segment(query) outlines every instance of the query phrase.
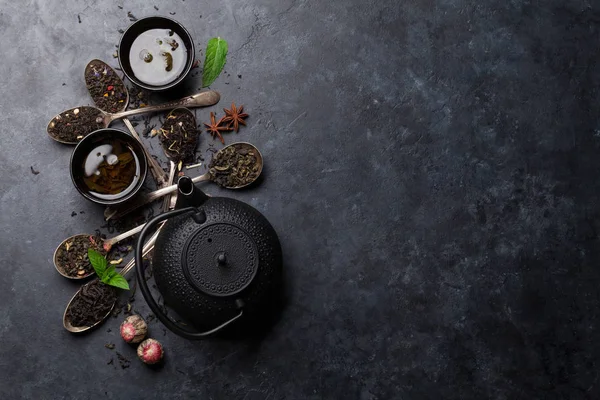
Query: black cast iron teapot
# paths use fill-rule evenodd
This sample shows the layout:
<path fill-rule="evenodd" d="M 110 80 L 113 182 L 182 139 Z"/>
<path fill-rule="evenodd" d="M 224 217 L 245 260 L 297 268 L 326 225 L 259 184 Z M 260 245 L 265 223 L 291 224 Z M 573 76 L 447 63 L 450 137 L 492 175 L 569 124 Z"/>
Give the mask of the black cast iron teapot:
<path fill-rule="evenodd" d="M 194 185 L 189 177 L 183 176 L 178 180 L 178 196 L 175 210 L 160 215 L 151 220 L 141 232 L 136 248 L 137 279 L 143 295 L 151 309 L 164 325 L 176 334 L 189 339 L 199 339 L 215 333 L 232 324 L 257 321 L 262 313 L 269 308 L 272 297 L 281 281 L 282 259 L 281 247 L 276 233 L 266 218 L 250 205 L 234 199 L 221 197 L 209 197 Z M 189 325 L 183 326 L 169 318 L 153 298 L 147 285 L 142 257 L 142 249 L 145 239 L 161 222 L 166 220 L 155 243 L 152 265 L 154 279 L 165 303 L 198 330 L 190 330 Z"/>

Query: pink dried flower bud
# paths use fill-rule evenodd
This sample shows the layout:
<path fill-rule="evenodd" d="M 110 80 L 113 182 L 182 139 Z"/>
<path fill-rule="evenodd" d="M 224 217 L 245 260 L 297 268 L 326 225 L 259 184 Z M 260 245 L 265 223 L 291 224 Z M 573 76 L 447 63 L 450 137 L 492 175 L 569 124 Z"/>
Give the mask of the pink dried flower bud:
<path fill-rule="evenodd" d="M 149 338 L 145 340 L 138 346 L 137 351 L 138 356 L 144 363 L 149 364 L 155 364 L 161 361 L 163 357 L 164 353 L 162 345 L 157 340 Z"/>
<path fill-rule="evenodd" d="M 138 343 L 142 341 L 145 337 L 147 333 L 147 326 L 144 320 L 138 315 L 132 315 L 127 317 L 120 327 L 120 332 L 121 336 L 125 342 L 130 343 Z"/>

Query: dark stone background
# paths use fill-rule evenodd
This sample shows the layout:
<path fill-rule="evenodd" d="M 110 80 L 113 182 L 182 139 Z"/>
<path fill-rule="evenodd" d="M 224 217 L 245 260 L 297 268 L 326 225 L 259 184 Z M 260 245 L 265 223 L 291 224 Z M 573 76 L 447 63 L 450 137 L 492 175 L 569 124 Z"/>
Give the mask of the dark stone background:
<path fill-rule="evenodd" d="M 595 1 L 388 0 L 368 1 L 254 0 L 250 1 L 86 2 L 70 0 L 1 0 L 0 5 L 0 49 L 2 69 L 0 155 L 0 397 L 4 399 L 190 399 L 591 399 L 600 397 L 598 358 L 600 175 L 599 69 L 600 9 Z M 168 355 L 162 370 L 151 370 L 139 362 L 115 332 L 123 317 L 108 320 L 100 329 L 79 338 L 68 333 L 60 325 L 64 308 L 78 286 L 56 274 L 51 254 L 61 240 L 74 233 L 91 232 L 103 225 L 102 210 L 80 197 L 67 177 L 71 148 L 51 141 L 44 131 L 50 117 L 66 108 L 90 102 L 82 77 L 86 62 L 96 57 L 118 65 L 112 57 L 122 29 L 128 26 L 127 10 L 139 17 L 170 14 L 190 29 L 202 51 L 208 38 L 221 35 L 231 45 L 226 71 L 211 87 L 223 94 L 220 105 L 197 111 L 199 122 L 234 101 L 249 111 L 249 128 L 225 138 L 255 142 L 266 158 L 265 179 L 257 189 L 226 193 L 213 185 L 204 185 L 209 194 L 230 196 L 250 203 L 266 215 L 280 235 L 285 257 L 287 303 L 279 321 L 262 339 L 187 341 L 167 332 L 156 321 L 150 324 L 152 335 L 163 341 Z M 194 93 L 200 85 L 200 75 L 191 77 L 175 96 Z M 150 312 L 138 292 L 133 309 L 146 317 Z M 116 359 L 116 350 L 132 360 L 131 367 L 121 370 Z M 203 133 L 198 155 L 205 156 L 213 140 Z M 146 141 L 160 154 L 155 138 Z M 113 341 L 115 351 L 103 347 Z"/>

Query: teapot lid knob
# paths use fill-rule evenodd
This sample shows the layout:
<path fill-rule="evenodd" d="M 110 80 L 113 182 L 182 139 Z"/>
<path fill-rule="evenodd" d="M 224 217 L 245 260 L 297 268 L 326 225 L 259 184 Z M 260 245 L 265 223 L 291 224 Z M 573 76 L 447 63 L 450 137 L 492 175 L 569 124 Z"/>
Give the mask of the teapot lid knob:
<path fill-rule="evenodd" d="M 194 289 L 207 295 L 221 297 L 231 296 L 244 290 L 253 280 L 258 270 L 259 254 L 256 243 L 247 231 L 232 223 L 215 222 L 203 224 L 188 237 L 183 247 L 181 258 L 181 265 L 185 278 Z"/>

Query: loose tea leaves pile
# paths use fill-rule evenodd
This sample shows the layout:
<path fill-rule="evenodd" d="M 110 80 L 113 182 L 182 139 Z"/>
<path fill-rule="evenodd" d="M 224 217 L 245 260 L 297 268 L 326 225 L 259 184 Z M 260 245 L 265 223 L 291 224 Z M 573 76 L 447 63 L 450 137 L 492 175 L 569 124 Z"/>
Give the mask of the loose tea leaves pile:
<path fill-rule="evenodd" d="M 161 145 L 169 159 L 176 163 L 189 161 L 195 154 L 198 138 L 198 133 L 194 116 L 189 110 L 183 109 L 174 109 L 167 117 L 162 127 L 159 131 L 160 133 L 159 137 Z"/>
<path fill-rule="evenodd" d="M 71 110 L 68 110 L 58 115 L 49 123 L 48 132 L 52 137 L 60 141 L 70 143 L 75 143 L 82 139 L 90 133 L 96 130 L 104 127 L 103 115 L 97 108 L 86 106 L 82 106 Z"/>
<path fill-rule="evenodd" d="M 71 277 L 86 277 L 94 271 L 88 257 L 88 249 L 92 248 L 100 252 L 101 254 L 106 255 L 106 251 L 102 247 L 102 240 L 99 236 L 95 236 L 78 235 L 69 240 L 65 241 L 57 250 L 56 255 L 56 263 L 63 273 Z"/>
<path fill-rule="evenodd" d="M 209 172 L 212 176 L 212 180 L 220 186 L 230 188 L 244 186 L 256 180 L 261 172 L 261 162 L 260 155 L 255 154 L 256 150 L 247 144 L 243 143 L 235 143 L 220 151 L 209 164 Z"/>
<path fill-rule="evenodd" d="M 106 314 L 110 311 L 116 301 L 117 295 L 116 289 L 102 283 L 97 279 L 83 286 L 81 290 L 70 304 L 66 312 L 67 321 L 74 327 L 88 327 L 93 325 L 102 320 Z"/>
<path fill-rule="evenodd" d="M 150 103 L 150 99 L 151 93 L 148 91 L 134 85 L 129 88 L 129 96 L 130 108 L 134 109 L 146 107 Z"/>
<path fill-rule="evenodd" d="M 98 60 L 93 60 L 88 65 L 85 72 L 86 85 L 90 94 L 98 108 L 110 113 L 116 113 L 123 110 L 127 104 L 127 91 L 123 82 L 117 75 L 115 71 L 104 63 Z"/>

